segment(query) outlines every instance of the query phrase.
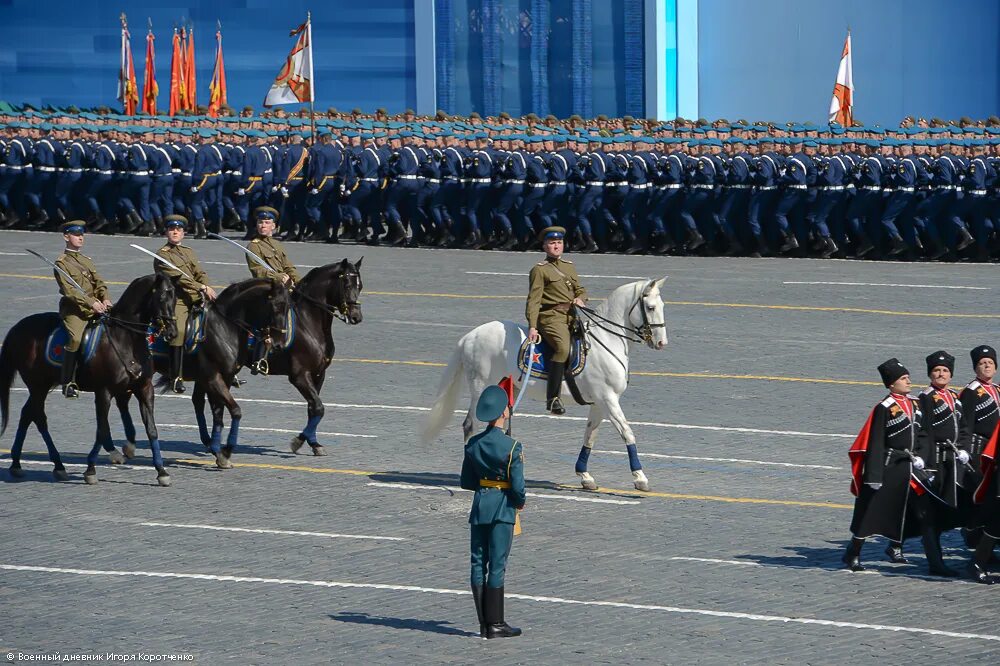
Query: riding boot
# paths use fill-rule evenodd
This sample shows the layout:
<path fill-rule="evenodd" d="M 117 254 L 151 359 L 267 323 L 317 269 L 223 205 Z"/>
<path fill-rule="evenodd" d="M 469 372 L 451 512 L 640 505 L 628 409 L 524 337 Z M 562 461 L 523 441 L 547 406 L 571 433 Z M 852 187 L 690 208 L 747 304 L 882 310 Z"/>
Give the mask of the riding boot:
<path fill-rule="evenodd" d="M 843 557 L 843 561 L 852 571 L 857 572 L 864 571 L 865 567 L 861 564 L 860 557 L 861 549 L 865 542 L 865 538 L 852 537 L 847 549 Z"/>
<path fill-rule="evenodd" d="M 79 389 L 75 382 L 75 374 L 78 358 L 78 351 L 71 352 L 64 349 L 64 355 L 61 371 L 62 394 L 69 399 L 75 399 L 79 397 Z"/>
<path fill-rule="evenodd" d="M 476 609 L 479 626 L 480 635 L 483 639 L 487 637 L 487 626 L 484 618 L 483 605 L 483 587 L 480 585 L 471 585 L 472 594 Z"/>
<path fill-rule="evenodd" d="M 195 239 L 202 239 L 207 238 L 207 231 L 205 221 L 204 219 L 199 219 L 195 221 Z"/>
<path fill-rule="evenodd" d="M 512 627 L 505 622 L 504 615 L 504 587 L 494 588 L 486 587 L 484 597 L 484 618 L 486 622 L 486 638 L 491 639 L 495 638 L 514 637 L 522 634 L 521 629 Z"/>
<path fill-rule="evenodd" d="M 170 373 L 171 389 L 174 393 L 181 394 L 186 391 L 183 381 L 183 367 L 184 345 L 170 347 Z"/>
<path fill-rule="evenodd" d="M 950 568 L 944 563 L 939 538 L 939 533 L 934 529 L 932 525 L 922 525 L 922 541 L 931 575 L 946 577 L 958 577 L 958 572 Z"/>
<path fill-rule="evenodd" d="M 565 362 L 551 362 L 548 371 L 546 395 L 547 393 L 547 398 L 546 402 L 548 411 L 556 415 L 560 415 L 565 414 L 565 409 L 561 402 L 560 395 L 565 372 Z"/>

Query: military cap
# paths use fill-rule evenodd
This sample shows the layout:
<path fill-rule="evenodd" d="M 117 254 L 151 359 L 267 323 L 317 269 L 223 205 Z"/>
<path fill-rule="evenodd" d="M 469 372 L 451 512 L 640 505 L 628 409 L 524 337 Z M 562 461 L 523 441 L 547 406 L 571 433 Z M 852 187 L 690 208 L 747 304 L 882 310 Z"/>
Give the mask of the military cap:
<path fill-rule="evenodd" d="M 476 418 L 481 421 L 489 422 L 501 417 L 509 404 L 507 392 L 501 387 L 497 385 L 489 385 L 481 394 L 477 402 L 476 413 Z"/>
<path fill-rule="evenodd" d="M 971 350 L 970 354 L 974 367 L 981 360 L 984 358 L 989 358 L 993 360 L 995 365 L 997 362 L 997 354 L 995 349 L 987 345 L 982 345 Z"/>
<path fill-rule="evenodd" d="M 950 372 L 954 373 L 954 366 L 955 358 L 947 352 L 942 349 L 931 354 L 926 357 L 927 371 L 929 376 L 934 368 L 940 366 L 946 367 Z"/>
<path fill-rule="evenodd" d="M 560 240 L 564 238 L 566 234 L 566 228 L 559 226 L 551 226 L 542 230 L 539 234 L 539 240 L 543 242 L 552 239 L 558 239 Z"/>
<path fill-rule="evenodd" d="M 60 231 L 64 234 L 83 235 L 86 230 L 86 222 L 81 220 L 72 220 L 64 223 L 59 227 Z"/>
<path fill-rule="evenodd" d="M 266 219 L 277 220 L 279 216 L 278 212 L 275 208 L 268 206 L 259 206 L 254 211 L 254 216 L 257 220 Z"/>
<path fill-rule="evenodd" d="M 169 229 L 172 227 L 186 228 L 187 224 L 187 220 L 184 216 L 176 214 L 172 214 L 164 217 L 163 221 L 165 229 Z"/>
<path fill-rule="evenodd" d="M 882 379 L 884 385 L 888 388 L 894 383 L 902 377 L 910 372 L 895 358 L 891 358 L 878 366 L 878 370 Z"/>

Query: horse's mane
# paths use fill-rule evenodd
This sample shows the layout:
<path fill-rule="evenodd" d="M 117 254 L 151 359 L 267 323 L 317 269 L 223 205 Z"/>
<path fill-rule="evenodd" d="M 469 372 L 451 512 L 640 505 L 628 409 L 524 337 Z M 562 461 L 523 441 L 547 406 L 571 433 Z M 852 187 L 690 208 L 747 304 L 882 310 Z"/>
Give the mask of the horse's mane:
<path fill-rule="evenodd" d="M 216 306 L 221 307 L 230 306 L 236 300 L 241 297 L 249 291 L 260 289 L 266 287 L 270 289 L 274 280 L 266 278 L 253 278 L 231 284 L 224 289 L 218 296 L 216 300 Z"/>
<path fill-rule="evenodd" d="M 302 278 L 298 284 L 299 289 L 311 286 L 312 281 L 318 280 L 328 272 L 335 273 L 339 270 L 343 270 L 343 261 L 339 261 L 313 268 Z"/>
<path fill-rule="evenodd" d="M 147 299 L 150 291 L 154 285 L 157 278 L 157 273 L 137 277 L 128 285 L 123 293 L 115 303 L 111 310 L 111 314 L 115 316 L 119 316 L 123 314 L 137 314 Z"/>
<path fill-rule="evenodd" d="M 627 283 L 616 288 L 612 291 L 608 298 L 598 305 L 593 309 L 599 314 L 606 317 L 609 313 L 608 308 L 613 301 L 616 302 L 623 299 L 630 304 L 635 302 L 639 297 L 642 292 L 651 282 L 647 279 Z"/>

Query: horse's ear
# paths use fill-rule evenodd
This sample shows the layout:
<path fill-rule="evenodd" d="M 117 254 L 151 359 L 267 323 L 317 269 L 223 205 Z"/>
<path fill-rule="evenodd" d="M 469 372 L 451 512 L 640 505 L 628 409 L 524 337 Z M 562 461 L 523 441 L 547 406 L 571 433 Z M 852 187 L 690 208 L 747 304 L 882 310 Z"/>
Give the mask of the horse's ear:
<path fill-rule="evenodd" d="M 666 280 L 667 280 L 668 276 L 664 276 L 664 277 L 660 279 L 655 281 L 655 285 L 658 290 L 661 289 Z"/>
<path fill-rule="evenodd" d="M 359 270 L 360 270 L 361 265 L 363 260 L 363 256 L 362 256 L 355 262 L 354 263 L 355 268 Z"/>
<path fill-rule="evenodd" d="M 345 269 L 349 266 L 349 262 L 347 258 L 345 257 L 340 264 L 341 269 Z"/>

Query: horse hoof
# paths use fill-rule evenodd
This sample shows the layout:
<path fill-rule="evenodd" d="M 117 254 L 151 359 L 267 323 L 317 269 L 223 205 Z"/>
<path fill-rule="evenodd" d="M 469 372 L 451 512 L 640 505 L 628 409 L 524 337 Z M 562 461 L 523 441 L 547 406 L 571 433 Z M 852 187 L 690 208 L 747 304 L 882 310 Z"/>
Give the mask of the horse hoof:
<path fill-rule="evenodd" d="M 171 477 L 167 473 L 158 474 L 157 480 L 158 484 L 162 487 L 170 487 L 172 483 Z"/>
<path fill-rule="evenodd" d="M 581 483 L 583 488 L 587 490 L 595 491 L 598 489 L 598 485 L 595 480 L 589 472 L 585 472 L 577 474 L 581 477 Z"/>
<path fill-rule="evenodd" d="M 220 450 L 220 453 L 216 454 L 216 464 L 218 468 L 223 469 L 232 469 L 233 466 L 229 459 L 224 456 Z"/>
<path fill-rule="evenodd" d="M 14 478 L 23 478 L 24 474 L 22 467 L 13 467 L 13 466 L 9 468 L 10 475 Z"/>
<path fill-rule="evenodd" d="M 84 479 L 87 485 L 95 485 L 98 483 L 98 479 L 95 473 L 84 473 Z"/>
<path fill-rule="evenodd" d="M 315 456 L 325 456 L 326 454 L 325 450 L 323 446 L 316 444 L 318 445 L 310 445 L 312 450 L 312 454 Z"/>
<path fill-rule="evenodd" d="M 232 446 L 227 445 L 227 446 L 222 447 L 221 452 L 227 459 L 231 459 L 234 450 Z"/>
<path fill-rule="evenodd" d="M 115 450 L 108 453 L 109 462 L 113 465 L 120 465 L 126 463 L 126 457 L 122 453 L 117 450 Z"/>
<path fill-rule="evenodd" d="M 131 442 L 127 442 L 122 448 L 122 452 L 126 459 L 130 460 L 136 458 L 136 448 L 135 443 Z"/>
<path fill-rule="evenodd" d="M 647 477 L 641 469 L 633 472 L 634 487 L 638 490 L 644 492 L 648 492 L 650 489 Z"/>
<path fill-rule="evenodd" d="M 297 437 L 293 437 L 289 444 L 291 452 L 297 454 L 298 452 L 305 443 L 305 439 L 299 436 L 295 436 Z"/>
<path fill-rule="evenodd" d="M 56 481 L 69 481 L 69 476 L 65 469 L 53 469 L 53 475 Z"/>

